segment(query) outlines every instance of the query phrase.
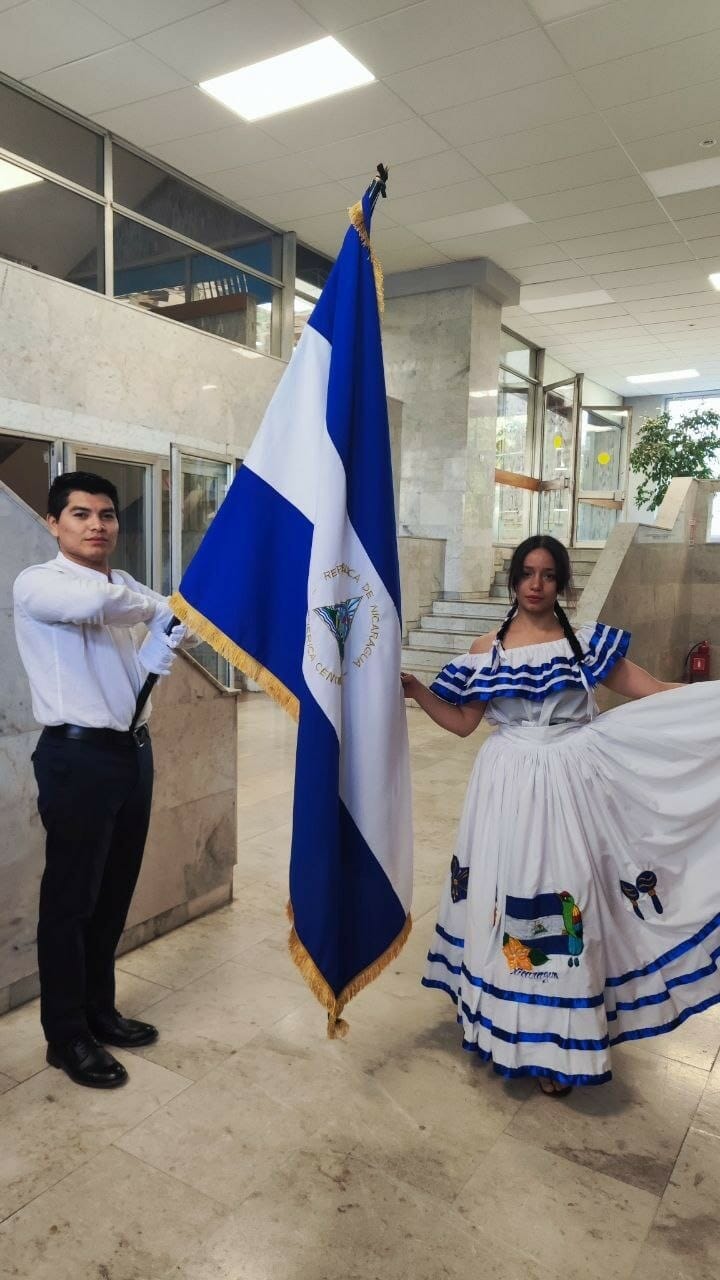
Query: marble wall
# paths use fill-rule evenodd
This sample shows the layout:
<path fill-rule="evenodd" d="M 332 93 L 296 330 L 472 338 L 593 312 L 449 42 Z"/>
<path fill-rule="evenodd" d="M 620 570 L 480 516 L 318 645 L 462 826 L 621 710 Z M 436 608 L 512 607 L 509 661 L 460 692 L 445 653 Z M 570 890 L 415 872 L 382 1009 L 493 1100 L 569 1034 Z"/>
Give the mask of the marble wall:
<path fill-rule="evenodd" d="M 236 762 L 236 697 L 218 691 L 191 660 L 181 656 L 169 678 L 158 683 L 154 697 L 152 728 L 157 777 L 152 818 L 144 864 L 121 947 L 135 945 L 229 899 L 236 853 L 235 810 Z M 35 995 L 38 989 L 35 944 L 38 893 L 44 858 L 44 833 L 36 807 L 36 789 L 31 761 L 39 730 L 33 719 L 28 684 L 15 644 L 12 615 L 12 581 L 23 568 L 56 555 L 56 545 L 42 521 L 12 492 L 0 484 L 0 649 L 3 661 L 3 684 L 0 705 L 0 972 L 0 1012 Z"/>
<path fill-rule="evenodd" d="M 402 534 L 399 539 L 399 555 L 403 620 L 403 638 L 407 637 L 408 629 L 416 627 L 422 614 L 430 610 L 433 600 L 442 592 L 444 579 L 446 544 L 444 539 L 418 538 Z"/>
<path fill-rule="evenodd" d="M 400 532 L 408 535 L 447 540 L 444 592 L 456 595 L 488 590 L 493 574 L 492 530 L 495 454 L 495 403 L 492 397 L 474 397 L 472 392 L 496 388 L 500 335 L 500 305 L 475 288 L 468 286 L 387 298 L 383 332 L 388 392 L 403 401 L 403 437 L 400 500 Z"/>

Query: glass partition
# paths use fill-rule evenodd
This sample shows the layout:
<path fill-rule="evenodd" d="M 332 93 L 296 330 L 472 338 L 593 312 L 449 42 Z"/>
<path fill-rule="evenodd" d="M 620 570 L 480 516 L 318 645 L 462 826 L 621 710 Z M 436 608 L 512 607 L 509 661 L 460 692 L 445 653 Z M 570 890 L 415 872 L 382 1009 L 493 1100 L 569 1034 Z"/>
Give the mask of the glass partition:
<path fill-rule="evenodd" d="M 149 483 L 151 470 L 147 465 L 100 457 L 76 451 L 75 460 L 76 469 L 95 473 L 111 481 L 117 487 L 120 506 L 119 516 L 120 530 L 116 550 L 113 556 L 113 565 L 130 573 L 137 580 L 146 584 L 151 584 L 151 532 Z"/>
<path fill-rule="evenodd" d="M 544 387 L 543 392 L 544 402 L 543 423 L 540 510 L 540 532 L 552 535 L 569 546 L 571 531 L 571 505 L 574 444 L 574 431 L 577 381 Z"/>
<path fill-rule="evenodd" d="M 103 290 L 102 254 L 103 244 L 103 206 L 60 186 L 0 160 L 0 255 L 13 261 L 93 290 Z"/>
<path fill-rule="evenodd" d="M 202 542 L 203 537 L 225 497 L 232 479 L 232 466 L 227 463 L 204 458 L 183 455 L 180 459 L 181 503 L 180 523 L 181 537 L 180 564 L 183 573 Z M 234 678 L 230 664 L 208 645 L 204 643 L 192 649 L 191 656 L 198 662 L 223 686 L 232 688 Z"/>
<path fill-rule="evenodd" d="M 582 409 L 580 417 L 580 445 L 578 467 L 577 516 L 575 538 L 577 544 L 603 545 L 619 517 L 624 501 L 624 481 L 626 428 L 630 410 L 586 407 Z"/>
<path fill-rule="evenodd" d="M 19 91 L 0 83 L 0 147 L 32 162 L 94 192 L 103 193 L 103 140 L 101 135 Z"/>

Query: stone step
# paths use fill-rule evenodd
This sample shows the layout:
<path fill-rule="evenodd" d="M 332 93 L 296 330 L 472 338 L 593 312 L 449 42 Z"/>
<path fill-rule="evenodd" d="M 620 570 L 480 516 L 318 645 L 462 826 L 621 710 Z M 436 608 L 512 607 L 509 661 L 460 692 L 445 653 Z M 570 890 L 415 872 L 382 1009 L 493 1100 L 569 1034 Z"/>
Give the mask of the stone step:
<path fill-rule="evenodd" d="M 491 589 L 491 600 L 499 603 L 505 601 L 505 612 L 509 608 L 508 591 L 507 585 L 494 585 Z M 567 597 L 559 597 L 560 603 L 569 615 L 572 611 L 575 605 L 568 602 Z M 586 583 L 576 584 L 576 589 L 575 598 L 577 599 L 581 595 Z"/>
<path fill-rule="evenodd" d="M 438 616 L 427 615 L 420 619 L 418 634 L 423 633 L 452 632 L 477 635 L 496 628 L 500 620 L 494 613 L 485 618 L 445 615 Z M 484 626 L 484 632 L 479 628 Z"/>
<path fill-rule="evenodd" d="M 496 600 L 488 599 L 481 602 L 475 602 L 435 600 L 432 607 L 432 616 L 436 618 L 451 616 L 459 618 L 469 618 L 495 620 L 499 620 L 503 618 L 509 606 L 509 601 L 504 607 Z"/>
<path fill-rule="evenodd" d="M 472 642 L 478 634 L 484 634 L 474 630 L 470 632 L 444 631 L 445 632 L 411 631 L 408 636 L 407 647 L 412 650 L 435 651 L 439 653 L 463 653 L 467 652 Z"/>
<path fill-rule="evenodd" d="M 435 676 L 452 657 L 452 653 L 429 650 L 423 650 L 412 648 L 403 648 L 401 658 L 402 670 L 418 675 L 426 684 Z"/>

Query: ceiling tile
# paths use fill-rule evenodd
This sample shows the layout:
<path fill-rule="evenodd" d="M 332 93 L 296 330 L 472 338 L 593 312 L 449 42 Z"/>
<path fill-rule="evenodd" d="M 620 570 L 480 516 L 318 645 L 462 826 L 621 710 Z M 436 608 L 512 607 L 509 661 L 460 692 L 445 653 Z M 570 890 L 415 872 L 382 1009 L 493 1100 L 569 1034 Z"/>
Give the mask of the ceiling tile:
<path fill-rule="evenodd" d="M 449 261 L 449 259 L 434 246 L 429 245 L 404 229 L 397 228 L 378 231 L 373 237 L 373 243 L 386 276 L 391 272 L 412 270 Z"/>
<path fill-rule="evenodd" d="M 376 75 L 384 77 L 447 56 L 499 40 L 537 26 L 537 21 L 530 13 L 523 0 L 485 0 L 479 5 L 476 0 L 423 0 L 406 8 L 354 27 L 344 32 L 342 44 Z"/>
<path fill-rule="evenodd" d="M 682 262 L 693 258 L 685 242 L 675 244 L 665 245 L 645 249 L 641 248 L 623 252 L 578 258 L 579 263 L 591 274 L 606 273 L 626 269 Z"/>
<path fill-rule="evenodd" d="M 0 13 L 0 69 L 6 74 L 21 80 L 62 64 L 78 59 L 122 43 L 124 38 L 118 29 L 100 20 L 72 0 L 27 0 L 27 2 Z"/>
<path fill-rule="evenodd" d="M 379 159 L 390 167 L 403 162 L 433 155 L 446 150 L 446 142 L 421 120 L 413 118 L 387 127 L 366 133 L 341 142 L 313 149 L 306 153 L 310 161 L 322 169 L 327 176 L 336 179 L 345 179 L 354 174 L 365 171 L 369 177 L 374 173 Z"/>
<path fill-rule="evenodd" d="M 717 154 L 720 147 L 716 144 L 720 136 L 720 121 L 716 118 L 704 124 L 627 144 L 626 149 L 636 166 L 642 171 L 661 170 L 668 167 L 680 166 L 710 158 Z M 700 143 L 715 138 L 716 143 L 715 147 L 703 147 Z"/>
<path fill-rule="evenodd" d="M 295 221 L 295 230 L 299 240 L 310 245 L 315 246 L 334 257 L 337 255 L 349 225 L 346 211 L 319 215 Z M 387 228 L 387 222 L 381 209 L 376 209 L 373 219 L 373 240 L 380 230 Z"/>
<path fill-rule="evenodd" d="M 426 120 L 453 145 L 462 146 L 486 139 L 495 138 L 523 131 L 529 121 L 539 126 L 585 114 L 594 110 L 591 103 L 572 77 L 562 76 L 500 93 L 456 107 L 429 114 Z"/>
<path fill-rule="evenodd" d="M 564 256 L 555 244 L 550 243 L 531 246 L 512 246 L 508 251 L 504 250 L 494 255 L 498 264 L 512 271 L 516 267 L 541 265 L 562 260 Z"/>
<path fill-rule="evenodd" d="M 598 234 L 609 233 L 630 228 L 650 226 L 663 223 L 668 224 L 668 219 L 659 203 L 651 199 L 641 204 L 622 206 L 543 222 L 543 228 L 549 236 L 558 242 Z"/>
<path fill-rule="evenodd" d="M 392 175 L 388 189 L 388 204 L 394 219 L 400 223 L 410 225 L 435 219 L 445 219 L 452 215 L 471 214 L 480 218 L 487 230 L 492 226 L 511 225 L 510 221 L 497 221 L 498 217 L 508 214 L 508 206 L 503 203 L 501 194 L 484 178 L 477 175 L 469 181 L 438 188 L 405 198 L 395 199 Z M 521 215 L 517 221 L 527 221 L 526 215 Z"/>
<path fill-rule="evenodd" d="M 720 8 L 715 0 L 683 0 L 682 4 L 660 3 L 656 0 L 622 0 L 591 12 L 557 23 L 552 30 L 553 42 L 573 69 L 581 69 L 684 39 L 720 27 Z"/>
<path fill-rule="evenodd" d="M 137 99 L 146 99 L 154 93 L 160 94 L 187 86 L 184 78 L 134 43 L 125 43 L 114 48 L 42 73 L 28 79 L 27 83 L 52 98 L 87 116 L 126 104 Z"/>
<path fill-rule="evenodd" d="M 529 219 L 513 205 L 498 202 L 485 208 L 470 207 L 466 211 L 431 219 L 426 219 L 410 224 L 411 230 L 425 240 L 435 242 L 461 236 L 467 236 L 490 232 L 529 223 Z M 541 231 L 531 243 L 541 243 L 548 239 Z"/>
<path fill-rule="evenodd" d="M 326 183 L 321 185 L 284 192 L 280 194 L 260 197 L 252 197 L 252 211 L 262 218 L 274 224 L 286 226 L 291 230 L 297 220 L 324 213 L 339 212 L 346 213 L 349 203 L 348 192 L 338 183 Z"/>
<path fill-rule="evenodd" d="M 645 247 L 678 243 L 681 238 L 668 220 L 658 225 L 624 230 L 591 236 L 574 238 L 569 240 L 559 240 L 560 247 L 574 258 L 578 259 L 593 255 L 606 254 Z M 547 231 L 547 224 L 543 224 L 543 229 Z"/>
<path fill-rule="evenodd" d="M 702 217 L 678 220 L 677 225 L 679 231 L 683 238 L 689 241 L 693 241 L 705 237 L 717 236 L 720 232 L 720 217 L 716 214 L 711 214 Z"/>
<path fill-rule="evenodd" d="M 552 324 L 558 332 L 571 332 L 579 335 L 583 333 L 602 333 L 617 334 L 621 332 L 629 334 L 640 327 L 624 312 L 623 308 L 610 304 L 603 306 L 594 306 L 566 309 L 561 312 L 554 310 L 545 313 L 541 312 L 536 313 L 537 317 Z"/>
<path fill-rule="evenodd" d="M 523 168 L 599 150 L 614 144 L 614 138 L 607 126 L 599 115 L 587 114 L 540 127 L 477 142 L 463 149 L 463 153 L 485 174 Z"/>
<path fill-rule="evenodd" d="M 546 247 L 543 243 L 544 238 L 542 232 L 530 223 L 525 225 L 434 241 L 441 250 L 454 260 L 462 260 L 467 258 L 489 256 L 500 262 L 500 255 L 520 251 L 527 248 Z"/>
<path fill-rule="evenodd" d="M 518 266 L 514 269 L 514 273 L 521 284 L 529 286 L 542 283 L 554 286 L 559 290 L 559 286 L 562 282 L 577 279 L 587 282 L 588 278 L 585 272 L 573 262 L 552 261 L 538 266 Z"/>
<path fill-rule="evenodd" d="M 660 204 L 674 220 L 679 220 L 720 213 L 720 187 L 701 190 L 663 197 Z"/>
<path fill-rule="evenodd" d="M 701 83 L 687 85 L 680 90 L 649 97 L 642 101 L 630 103 L 607 110 L 604 115 L 608 124 L 623 142 L 630 142 L 701 124 L 716 117 L 718 112 L 718 95 L 715 79 Z"/>
<path fill-rule="evenodd" d="M 606 5 L 608 0 L 528 0 L 530 6 L 537 15 L 541 21 L 548 23 L 579 13 Z"/>
<path fill-rule="evenodd" d="M 405 198 L 420 195 L 429 199 L 431 206 L 434 198 L 430 193 L 445 187 L 450 188 L 475 180 L 492 190 L 494 202 L 498 197 L 498 192 L 480 177 L 473 165 L 456 151 L 449 149 L 438 154 L 393 166 L 388 185 L 389 198 L 395 203 Z M 360 190 L 367 177 L 367 172 L 343 180 L 351 194 Z M 450 211 L 443 208 L 440 213 Z"/>
<path fill-rule="evenodd" d="M 115 0 L 82 0 L 83 7 L 101 18 L 106 20 L 129 38 L 140 36 L 171 23 L 213 7 L 219 0 L 122 0 L 122 4 Z"/>
<path fill-rule="evenodd" d="M 628 312 L 644 322 L 646 318 L 652 323 L 652 317 L 667 311 L 681 312 L 690 319 L 694 319 L 695 315 L 713 312 L 720 313 L 720 295 L 709 286 L 707 290 L 696 293 L 678 295 L 674 297 L 666 297 L 624 303 Z"/>
<path fill-rule="evenodd" d="M 692 253 L 699 259 L 703 260 L 709 258 L 713 258 L 720 255 L 720 234 L 712 237 L 694 239 L 691 243 Z"/>
<path fill-rule="evenodd" d="M 363 0 L 361 11 L 356 0 L 302 0 L 303 8 L 330 32 L 337 32 L 356 25 L 361 12 L 363 20 L 376 18 L 407 7 L 408 0 Z"/>
<path fill-rule="evenodd" d="M 601 151 L 520 169 L 493 174 L 493 182 L 508 198 L 519 200 L 529 197 L 551 194 L 593 183 L 633 176 L 635 170 L 620 147 L 611 147 Z"/>
<path fill-rule="evenodd" d="M 563 75 L 567 68 L 543 31 L 535 29 L 445 58 L 441 58 L 417 68 L 387 78 L 387 84 L 417 111 L 423 114 L 477 100 L 479 87 L 483 97 L 501 93 L 504 89 L 517 87 Z"/>
<path fill-rule="evenodd" d="M 138 43 L 195 83 L 251 64 L 321 38 L 328 34 L 307 13 L 291 0 L 228 0 L 204 12 L 171 24 L 140 38 Z"/>
<path fill-rule="evenodd" d="M 212 173 L 210 184 L 216 190 L 241 204 L 252 197 L 278 194 L 285 190 L 295 190 L 303 186 L 311 187 L 326 182 L 326 174 L 310 164 L 305 156 L 284 155 L 279 157 Z"/>
<path fill-rule="evenodd" d="M 282 146 L 266 136 L 254 125 L 239 123 L 228 128 L 213 131 L 178 140 L 154 145 L 149 149 L 151 153 L 175 167 L 194 176 L 201 176 L 283 153 Z"/>
<path fill-rule="evenodd" d="M 624 57 L 576 73 L 581 85 L 595 103 L 603 108 L 651 97 L 655 94 L 659 85 L 670 91 L 717 77 L 717 64 L 720 53 L 720 29 L 654 49 Z"/>
<path fill-rule="evenodd" d="M 546 195 L 523 198 L 518 202 L 533 220 L 541 222 L 552 219 L 626 205 L 634 205 L 647 200 L 649 194 L 647 186 L 639 176 L 598 183 Z"/>
<path fill-rule="evenodd" d="M 559 313 L 571 306 L 578 307 L 582 303 L 573 300 L 588 294 L 594 287 L 592 281 L 584 274 L 581 279 L 562 282 L 545 283 L 523 287 L 521 291 L 521 305 L 531 304 L 529 310 L 538 310 L 536 304 L 540 301 L 551 299 L 556 299 L 556 304 L 552 309 Z M 605 301 L 609 304 L 612 300 L 608 295 Z M 588 305 L 586 301 L 581 305 Z"/>
<path fill-rule="evenodd" d="M 611 292 L 615 286 L 626 287 L 641 284 L 648 284 L 680 279 L 689 280 L 702 278 L 702 269 L 695 261 L 677 263 L 667 262 L 660 265 L 622 270 L 595 273 L 596 282 Z"/>
<path fill-rule="evenodd" d="M 694 296 L 708 296 L 713 288 L 706 282 L 704 290 L 698 279 L 693 290 L 692 283 L 682 279 L 675 281 L 665 281 L 642 285 L 621 286 L 613 288 L 613 295 L 618 301 L 622 301 L 633 314 L 640 313 L 635 304 L 655 302 L 662 304 L 669 298 L 681 297 L 688 299 Z"/>
<path fill-rule="evenodd" d="M 662 168 L 644 173 L 644 177 L 651 189 L 660 197 L 691 191 L 715 187 L 720 185 L 720 155 L 711 155 L 709 157 L 684 164 Z"/>
<path fill-rule="evenodd" d="M 140 146 L 173 140 L 237 123 L 237 116 L 194 86 L 186 87 L 105 111 L 94 113 L 93 117 L 100 125 Z"/>
<path fill-rule="evenodd" d="M 414 119 L 413 113 L 409 107 L 380 83 L 373 83 L 337 96 L 278 114 L 260 122 L 267 133 L 292 150 L 303 150 L 322 146 L 377 129 L 381 129 L 403 120 Z"/>

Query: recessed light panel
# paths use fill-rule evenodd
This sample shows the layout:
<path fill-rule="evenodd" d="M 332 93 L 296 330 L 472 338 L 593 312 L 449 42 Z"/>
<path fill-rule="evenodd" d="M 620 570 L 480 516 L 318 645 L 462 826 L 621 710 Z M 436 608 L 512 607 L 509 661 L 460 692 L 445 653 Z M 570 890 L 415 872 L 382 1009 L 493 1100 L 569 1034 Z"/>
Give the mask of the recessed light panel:
<path fill-rule="evenodd" d="M 715 156 L 707 159 L 659 169 L 647 172 L 643 175 L 656 196 L 661 197 L 714 187 L 720 184 L 720 156 Z"/>
<path fill-rule="evenodd" d="M 628 376 L 626 380 L 630 383 L 638 384 L 694 378 L 700 376 L 699 371 L 692 369 L 685 369 L 666 372 Z"/>
<path fill-rule="evenodd" d="M 370 83 L 375 80 L 375 76 L 331 36 L 201 83 L 199 87 L 248 121 L 254 121 Z"/>
<path fill-rule="evenodd" d="M 42 178 L 26 170 L 3 159 L 0 159 L 0 192 L 3 192 L 42 182 Z"/>
<path fill-rule="evenodd" d="M 708 276 L 708 279 L 713 286 L 716 290 L 720 290 L 720 273 L 713 273 Z"/>

